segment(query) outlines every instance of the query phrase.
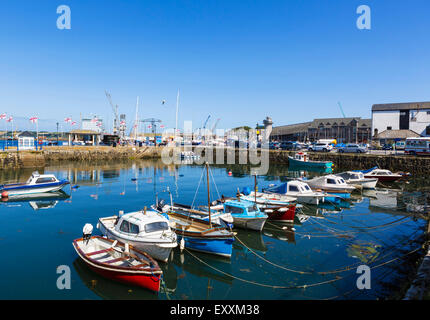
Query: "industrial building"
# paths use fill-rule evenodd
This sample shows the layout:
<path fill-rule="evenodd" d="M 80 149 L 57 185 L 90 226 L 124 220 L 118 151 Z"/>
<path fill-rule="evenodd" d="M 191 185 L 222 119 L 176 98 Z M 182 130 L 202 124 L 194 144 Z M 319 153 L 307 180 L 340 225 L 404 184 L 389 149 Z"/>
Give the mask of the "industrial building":
<path fill-rule="evenodd" d="M 273 141 L 290 141 L 311 142 L 323 139 L 335 139 L 339 143 L 368 143 L 371 139 L 371 119 L 362 119 L 359 117 L 352 117 L 348 118 L 324 118 L 314 119 L 313 121 L 276 127 L 273 128 L 270 138 Z"/>

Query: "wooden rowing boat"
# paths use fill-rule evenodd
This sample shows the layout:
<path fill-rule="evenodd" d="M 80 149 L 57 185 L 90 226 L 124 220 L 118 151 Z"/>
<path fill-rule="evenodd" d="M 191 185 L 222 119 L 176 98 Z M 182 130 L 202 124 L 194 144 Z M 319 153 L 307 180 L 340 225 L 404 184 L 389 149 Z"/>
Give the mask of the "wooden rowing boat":
<path fill-rule="evenodd" d="M 94 271 L 104 277 L 110 279 L 128 284 L 139 286 L 155 292 L 160 291 L 160 280 L 162 275 L 162 271 L 154 259 L 144 252 L 136 249 L 133 246 L 109 239 L 98 236 L 77 239 L 73 241 L 73 246 L 81 259 Z"/>

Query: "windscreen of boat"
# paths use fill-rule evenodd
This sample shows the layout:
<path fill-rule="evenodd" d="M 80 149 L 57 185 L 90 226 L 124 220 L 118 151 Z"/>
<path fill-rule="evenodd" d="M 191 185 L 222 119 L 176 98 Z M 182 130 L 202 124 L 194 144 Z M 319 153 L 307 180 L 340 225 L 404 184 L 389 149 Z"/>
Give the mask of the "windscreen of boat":
<path fill-rule="evenodd" d="M 306 191 L 311 191 L 311 188 L 306 184 L 304 184 L 304 189 L 305 187 Z"/>
<path fill-rule="evenodd" d="M 39 178 L 36 180 L 36 184 L 40 184 L 45 183 L 55 182 L 55 179 L 52 177 L 46 177 L 44 178 Z"/>
<path fill-rule="evenodd" d="M 160 221 L 151 223 L 145 225 L 145 232 L 147 233 L 161 231 L 168 230 L 169 228 L 168 223 L 163 221 Z"/>
<path fill-rule="evenodd" d="M 225 208 L 225 213 L 242 214 L 244 212 L 243 209 L 244 208 L 237 207 L 226 205 Z"/>
<path fill-rule="evenodd" d="M 343 178 L 339 178 L 338 180 L 338 184 L 345 184 L 345 182 Z"/>
<path fill-rule="evenodd" d="M 299 188 L 297 186 L 293 185 L 289 185 L 289 191 L 292 192 L 299 192 Z"/>
<path fill-rule="evenodd" d="M 328 178 L 327 180 L 327 184 L 336 184 L 336 180 L 334 179 Z"/>
<path fill-rule="evenodd" d="M 254 204 L 253 206 L 249 206 L 247 209 L 248 212 L 250 213 L 258 211 L 258 209 L 256 205 Z"/>

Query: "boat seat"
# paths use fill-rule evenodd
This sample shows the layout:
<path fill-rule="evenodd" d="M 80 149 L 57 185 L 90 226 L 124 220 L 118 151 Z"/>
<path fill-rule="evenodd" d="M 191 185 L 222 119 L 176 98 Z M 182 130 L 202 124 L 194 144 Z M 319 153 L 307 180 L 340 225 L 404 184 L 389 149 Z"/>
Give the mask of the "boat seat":
<path fill-rule="evenodd" d="M 87 256 L 91 256 L 99 254 L 108 252 L 114 250 L 111 248 L 107 249 L 91 252 L 86 254 Z"/>
<path fill-rule="evenodd" d="M 104 263 L 111 264 L 116 262 L 123 261 L 128 259 L 128 257 L 120 257 L 122 258 L 118 258 L 103 262 Z"/>

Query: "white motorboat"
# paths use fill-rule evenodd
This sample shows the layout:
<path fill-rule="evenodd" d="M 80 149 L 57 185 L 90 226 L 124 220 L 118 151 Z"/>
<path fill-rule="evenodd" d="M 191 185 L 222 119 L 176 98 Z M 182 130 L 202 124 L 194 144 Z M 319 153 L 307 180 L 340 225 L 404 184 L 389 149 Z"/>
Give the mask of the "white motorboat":
<path fill-rule="evenodd" d="M 363 172 L 349 171 L 348 171 L 341 173 L 335 175 L 338 176 L 344 179 L 346 183 L 355 186 L 360 186 L 364 189 L 375 189 L 378 179 L 376 178 L 365 178 Z"/>
<path fill-rule="evenodd" d="M 61 190 L 66 185 L 70 184 L 69 181 L 64 179 L 60 180 L 56 178 L 54 174 L 39 174 L 36 170 L 31 176 L 25 183 L 20 183 L 0 185 L 0 193 L 3 198 L 13 197 L 25 195 L 29 195 L 38 193 L 42 193 L 53 192 Z"/>
<path fill-rule="evenodd" d="M 155 259 L 166 262 L 168 260 L 171 250 L 177 246 L 177 238 L 175 232 L 170 229 L 168 219 L 162 215 L 154 211 L 148 211 L 141 211 L 103 218 L 100 218 L 97 227 L 108 238 L 131 244 L 138 249 L 146 252 Z"/>
<path fill-rule="evenodd" d="M 306 182 L 298 180 L 292 180 L 282 184 L 278 186 L 271 187 L 263 190 L 263 193 L 257 193 L 257 197 L 263 197 L 267 199 L 277 200 L 284 201 L 289 201 L 293 198 L 297 199 L 297 202 L 310 204 L 317 205 L 325 201 L 325 194 L 321 192 L 313 191 L 309 185 Z M 253 192 L 251 192 L 250 196 L 253 196 Z"/>
<path fill-rule="evenodd" d="M 356 189 L 356 187 L 347 184 L 343 178 L 332 174 L 323 176 L 317 177 L 306 181 L 312 189 L 319 189 L 331 193 L 350 193 Z"/>

